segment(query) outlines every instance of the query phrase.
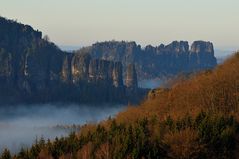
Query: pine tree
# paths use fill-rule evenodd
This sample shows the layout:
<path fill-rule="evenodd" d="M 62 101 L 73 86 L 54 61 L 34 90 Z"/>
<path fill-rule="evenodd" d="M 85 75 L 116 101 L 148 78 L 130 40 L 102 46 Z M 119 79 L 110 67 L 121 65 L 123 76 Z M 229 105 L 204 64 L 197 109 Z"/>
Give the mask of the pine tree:
<path fill-rule="evenodd" d="M 4 149 L 4 150 L 1 156 L 1 159 L 11 159 L 12 158 L 9 150 L 8 149 Z"/>

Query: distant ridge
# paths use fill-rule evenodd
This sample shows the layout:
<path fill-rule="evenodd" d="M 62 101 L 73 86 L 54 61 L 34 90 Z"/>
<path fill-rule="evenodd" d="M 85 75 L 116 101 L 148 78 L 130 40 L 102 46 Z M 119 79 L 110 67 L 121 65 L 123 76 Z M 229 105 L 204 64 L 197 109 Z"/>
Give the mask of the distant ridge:
<path fill-rule="evenodd" d="M 144 48 L 134 42 L 118 41 L 106 41 L 104 42 L 98 42 L 88 47 L 83 48 L 77 51 L 79 53 L 88 53 L 94 58 L 96 58 L 114 61 L 120 61 L 123 65 L 124 71 L 126 71 L 126 67 L 130 64 L 134 63 L 136 67 L 138 78 L 141 79 L 156 78 L 165 76 L 176 75 L 180 73 L 186 73 L 208 69 L 214 68 L 218 64 L 214 55 L 214 48 L 212 42 L 199 41 L 192 42 L 191 49 L 187 41 L 174 41 L 167 45 L 162 44 L 155 47 L 148 45 Z"/>

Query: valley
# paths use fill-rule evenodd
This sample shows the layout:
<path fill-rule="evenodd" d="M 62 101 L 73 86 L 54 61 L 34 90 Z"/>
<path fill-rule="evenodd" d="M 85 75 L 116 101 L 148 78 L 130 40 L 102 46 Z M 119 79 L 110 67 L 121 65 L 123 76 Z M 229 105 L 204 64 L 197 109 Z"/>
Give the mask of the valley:
<path fill-rule="evenodd" d="M 110 117 L 113 118 L 115 114 L 125 109 L 125 106 L 119 105 L 78 105 L 70 104 L 72 105 L 52 104 L 40 104 L 36 105 L 28 105 L 6 106 L 1 106 L 0 109 L 0 151 L 7 147 L 13 152 L 15 153 L 19 152 L 21 148 L 27 148 L 34 144 L 36 140 L 40 140 L 42 137 L 53 140 L 57 137 L 61 137 L 68 136 L 71 132 L 75 132 L 79 131 L 81 126 L 85 125 L 90 123 L 95 124 Z"/>

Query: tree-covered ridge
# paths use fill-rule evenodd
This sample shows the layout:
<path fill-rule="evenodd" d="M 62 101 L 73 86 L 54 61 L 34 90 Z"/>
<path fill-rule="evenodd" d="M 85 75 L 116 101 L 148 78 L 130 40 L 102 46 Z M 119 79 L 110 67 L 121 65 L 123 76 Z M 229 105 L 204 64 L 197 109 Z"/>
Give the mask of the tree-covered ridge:
<path fill-rule="evenodd" d="M 22 44 L 26 46 L 27 42 L 31 42 L 38 39 L 38 40 L 42 38 L 42 32 L 38 31 L 39 30 L 34 30 L 31 26 L 22 24 L 16 21 L 7 19 L 3 17 L 0 17 L 0 23 L 1 27 L 0 31 L 1 39 L 0 37 L 2 44 L 4 41 L 5 46 L 9 46 L 9 50 L 14 48 L 10 45 L 14 44 L 18 44 L 18 40 L 21 39 L 25 39 L 23 40 L 22 40 Z"/>
<path fill-rule="evenodd" d="M 91 158 L 100 159 L 104 158 L 115 159 L 122 159 L 126 158 L 133 159 L 150 158 L 148 159 L 172 158 L 233 158 L 236 145 L 235 134 L 238 134 L 239 123 L 231 116 L 226 117 L 222 115 L 218 115 L 201 112 L 195 118 L 191 116 L 186 116 L 181 119 L 173 120 L 169 115 L 164 121 L 159 121 L 157 117 L 153 117 L 140 119 L 131 124 L 123 123 L 118 123 L 114 120 L 110 119 L 107 127 L 99 125 L 90 130 L 85 134 L 76 135 L 75 133 L 70 134 L 69 137 L 63 138 L 56 138 L 52 143 L 50 140 L 46 141 L 42 138 L 38 140 L 28 149 L 22 149 L 18 154 L 11 156 L 10 152 L 6 149 L 3 151 L 1 159 L 19 158 L 20 159 L 43 158 L 52 158 L 56 159 L 61 158 Z"/>
<path fill-rule="evenodd" d="M 206 158 L 220 158 L 225 159 L 238 157 L 238 151 L 239 119 L 238 111 L 239 101 L 239 74 L 238 70 L 239 62 L 239 52 L 223 64 L 219 66 L 214 70 L 201 73 L 186 80 L 176 82 L 171 89 L 160 90 L 156 90 L 150 93 L 148 99 L 138 107 L 130 107 L 125 111 L 118 114 L 116 118 L 103 121 L 97 125 L 86 125 L 81 128 L 80 132 L 74 133 L 64 138 L 57 138 L 52 141 L 38 140 L 30 149 L 24 149 L 12 158 L 93 158 L 97 159 L 106 158 L 114 158 L 118 159 L 125 158 L 180 158 L 184 159 L 193 158 L 197 159 Z M 2 155 L 2 159 L 5 156 L 9 157 L 9 151 L 5 150 Z"/>

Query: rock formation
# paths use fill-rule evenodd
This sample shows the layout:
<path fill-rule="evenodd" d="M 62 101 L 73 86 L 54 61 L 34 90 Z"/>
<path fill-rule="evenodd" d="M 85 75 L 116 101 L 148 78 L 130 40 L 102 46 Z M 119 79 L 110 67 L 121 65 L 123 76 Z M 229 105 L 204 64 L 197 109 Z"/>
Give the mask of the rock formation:
<path fill-rule="evenodd" d="M 134 64 L 129 64 L 131 65 L 128 65 L 126 73 L 126 77 L 125 82 L 126 87 L 135 89 L 138 88 L 138 84 L 136 70 Z"/>
<path fill-rule="evenodd" d="M 189 50 L 189 45 L 187 41 L 175 41 L 168 45 L 160 45 L 156 47 L 149 45 L 143 49 L 134 42 L 120 42 L 114 41 L 98 43 L 94 44 L 90 47 L 86 47 L 73 53 L 62 52 L 55 44 L 43 38 L 41 31 L 36 31 L 30 26 L 17 23 L 17 22 L 0 17 L 0 101 L 47 102 L 61 101 L 82 102 L 87 102 L 91 101 L 100 102 L 122 102 L 137 101 L 134 99 L 140 99 L 146 90 L 137 89 L 137 79 L 141 79 L 175 75 L 181 72 L 189 72 L 213 68 L 217 64 L 214 55 L 213 43 L 201 41 L 195 41 Z"/>
<path fill-rule="evenodd" d="M 190 68 L 194 68 L 198 70 L 210 68 L 213 68 L 216 64 L 217 62 L 214 56 L 214 51 L 213 44 L 209 42 L 206 43 L 202 41 L 195 41 L 192 45 L 191 47 L 189 61 L 189 66 Z"/>
<path fill-rule="evenodd" d="M 198 41 L 193 42 L 190 50 L 189 45 L 187 41 L 174 41 L 168 45 L 164 45 L 162 44 L 156 47 L 149 45 L 143 49 L 140 45 L 138 45 L 134 42 L 124 42 L 111 41 L 107 42 L 103 42 L 94 44 L 90 47 L 84 48 L 77 52 L 81 52 L 88 53 L 94 58 L 107 60 L 118 61 L 122 62 L 123 66 L 123 73 L 125 78 L 127 71 L 127 66 L 130 64 L 135 64 L 138 76 L 139 79 L 143 79 L 159 77 L 173 75 L 184 72 L 185 73 L 197 71 L 207 69 L 211 69 L 217 65 L 215 56 L 214 58 L 214 53 L 213 46 L 211 42 Z"/>
<path fill-rule="evenodd" d="M 123 70 L 121 62 L 116 62 L 100 59 L 92 59 L 91 55 L 86 53 L 69 53 L 61 51 L 55 44 L 43 39 L 41 32 L 33 30 L 30 26 L 24 25 L 4 18 L 0 18 L 0 99 L 0 103 L 8 102 L 27 102 L 31 103 L 40 102 L 83 102 L 103 102 L 126 103 L 136 101 L 143 96 L 137 96 L 137 93 L 132 97 L 127 96 L 126 91 L 128 92 L 127 87 L 124 86 L 122 74 Z M 145 95 L 147 91 L 143 91 Z"/>

